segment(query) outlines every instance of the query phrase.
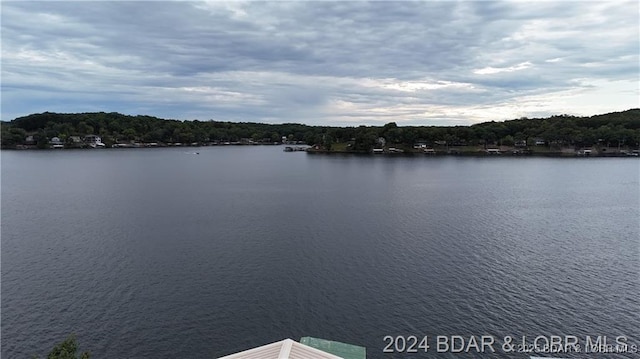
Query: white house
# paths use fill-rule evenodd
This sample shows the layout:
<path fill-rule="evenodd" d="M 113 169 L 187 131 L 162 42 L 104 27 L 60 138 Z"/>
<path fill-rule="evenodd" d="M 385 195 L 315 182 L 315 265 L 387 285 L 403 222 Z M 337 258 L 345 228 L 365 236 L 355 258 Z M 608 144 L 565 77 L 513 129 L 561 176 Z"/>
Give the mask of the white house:
<path fill-rule="evenodd" d="M 105 144 L 101 142 L 101 137 L 100 137 L 96 135 L 88 135 L 84 137 L 84 142 L 88 144 L 90 147 L 95 148 L 104 148 Z"/>
<path fill-rule="evenodd" d="M 50 144 L 53 145 L 63 145 L 63 141 L 58 137 L 52 137 L 49 141 Z"/>
<path fill-rule="evenodd" d="M 52 137 L 49 141 L 49 143 L 53 149 L 60 149 L 64 148 L 64 144 L 62 140 L 58 137 Z"/>

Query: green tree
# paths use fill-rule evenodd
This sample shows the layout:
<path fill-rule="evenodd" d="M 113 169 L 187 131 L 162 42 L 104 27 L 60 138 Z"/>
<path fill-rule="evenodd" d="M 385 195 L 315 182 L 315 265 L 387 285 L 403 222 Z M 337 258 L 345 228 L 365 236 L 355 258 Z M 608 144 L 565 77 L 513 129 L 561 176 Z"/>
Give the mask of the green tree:
<path fill-rule="evenodd" d="M 312 146 L 317 144 L 320 142 L 321 138 L 316 132 L 309 130 L 311 131 L 307 131 L 304 136 L 304 142 L 309 145 Z"/>
<path fill-rule="evenodd" d="M 365 126 L 359 126 L 356 130 L 355 138 L 355 142 L 353 148 L 356 151 L 369 151 L 373 148 L 376 143 L 378 136 L 376 128 L 369 128 Z"/>
<path fill-rule="evenodd" d="M 324 134 L 323 137 L 323 145 L 327 151 L 331 151 L 333 143 L 334 143 L 332 136 L 328 134 Z"/>
<path fill-rule="evenodd" d="M 77 131 L 81 136 L 89 135 L 93 134 L 94 130 L 92 126 L 89 126 L 86 122 L 82 121 L 77 126 Z"/>
<path fill-rule="evenodd" d="M 264 133 L 256 132 L 255 132 L 251 135 L 251 139 L 255 142 L 257 142 L 264 138 Z"/>
<path fill-rule="evenodd" d="M 515 141 L 512 135 L 507 135 L 500 140 L 501 144 L 505 146 L 513 146 L 515 142 Z"/>
<path fill-rule="evenodd" d="M 134 140 L 136 137 L 136 131 L 132 128 L 128 128 L 123 131 L 122 130 L 122 135 L 125 139 L 130 140 Z"/>
<path fill-rule="evenodd" d="M 44 130 L 40 130 L 34 137 L 37 141 L 36 145 L 38 149 L 44 149 L 49 148 L 49 141 Z"/>
<path fill-rule="evenodd" d="M 402 142 L 403 140 L 403 130 L 404 129 L 395 127 L 396 128 L 391 128 L 384 132 L 381 136 L 385 138 L 386 139 L 388 143 L 393 143 L 393 144 Z"/>
<path fill-rule="evenodd" d="M 75 335 L 72 334 L 66 339 L 62 342 L 56 345 L 47 356 L 47 359 L 90 359 L 90 352 L 82 352 L 78 358 L 77 354 L 78 348 L 76 340 Z"/>
<path fill-rule="evenodd" d="M 15 145 L 23 144 L 26 137 L 27 136 L 26 131 L 20 128 L 16 128 L 7 124 L 3 121 L 0 125 L 1 140 L 2 148 L 11 148 L 17 146 Z"/>

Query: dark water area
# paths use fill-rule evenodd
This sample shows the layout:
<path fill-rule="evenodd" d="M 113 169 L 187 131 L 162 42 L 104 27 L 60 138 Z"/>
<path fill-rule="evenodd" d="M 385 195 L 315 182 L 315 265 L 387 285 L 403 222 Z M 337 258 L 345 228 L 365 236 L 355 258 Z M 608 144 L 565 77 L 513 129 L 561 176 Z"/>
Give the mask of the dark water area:
<path fill-rule="evenodd" d="M 214 358 L 283 339 L 312 336 L 366 346 L 369 358 L 529 358 L 525 354 L 507 353 L 499 348 L 504 337 L 577 336 L 583 345 L 585 336 L 627 337 L 627 344 L 640 346 L 640 161 L 630 158 L 501 158 L 322 156 L 283 152 L 281 146 L 61 151 L 2 151 L 1 313 L 2 358 L 41 357 L 72 332 L 76 334 L 81 350 L 90 350 L 93 358 Z M 492 336 L 498 340 L 493 354 L 435 352 L 435 336 Z M 385 335 L 434 338 L 429 353 L 383 353 Z M 607 355 L 588 354 L 587 358 L 640 358 L 638 353 Z M 585 358 L 585 354 L 566 353 L 557 357 Z"/>

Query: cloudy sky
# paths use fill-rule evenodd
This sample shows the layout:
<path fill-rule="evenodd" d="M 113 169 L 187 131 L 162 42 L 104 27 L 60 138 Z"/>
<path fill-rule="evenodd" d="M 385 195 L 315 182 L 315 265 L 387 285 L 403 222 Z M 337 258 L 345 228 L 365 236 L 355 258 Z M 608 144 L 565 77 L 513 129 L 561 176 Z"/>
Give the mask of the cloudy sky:
<path fill-rule="evenodd" d="M 203 2 L 53 1 L 1 1 L 2 71 L 2 121 L 38 112 L 89 112 L 98 111 L 151 115 L 165 118 L 279 123 L 294 122 L 316 125 L 379 125 L 393 121 L 401 125 L 464 125 L 478 122 L 560 114 L 591 115 L 639 107 L 640 26 L 638 1 L 548 1 L 526 2 L 462 1 L 388 1 L 207 1 Z"/>

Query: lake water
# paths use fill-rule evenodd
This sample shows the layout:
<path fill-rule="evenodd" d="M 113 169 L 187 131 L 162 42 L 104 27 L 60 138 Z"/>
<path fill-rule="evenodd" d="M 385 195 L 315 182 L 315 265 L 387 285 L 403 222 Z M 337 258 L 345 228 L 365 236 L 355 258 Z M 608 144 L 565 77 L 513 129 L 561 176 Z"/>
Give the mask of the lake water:
<path fill-rule="evenodd" d="M 500 348 L 504 337 L 576 336 L 583 345 L 586 336 L 627 337 L 627 344 L 640 346 L 640 160 L 629 158 L 503 158 L 330 156 L 283 152 L 281 146 L 227 147 L 198 148 L 36 151 L 2 151 L 1 329 L 3 358 L 41 357 L 72 332 L 76 334 L 81 350 L 90 350 L 94 358 L 214 358 L 286 338 L 312 336 L 366 346 L 369 358 L 528 358 L 525 354 L 506 353 Z M 490 336 L 497 339 L 494 354 L 435 352 L 437 335 Z M 432 348 L 426 353 L 383 353 L 385 335 L 428 337 Z M 638 353 L 586 357 L 639 358 Z M 560 357 L 586 358 L 569 352 Z"/>

